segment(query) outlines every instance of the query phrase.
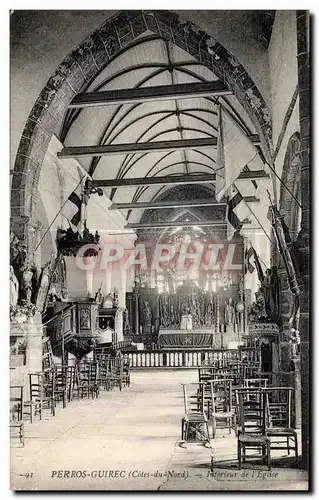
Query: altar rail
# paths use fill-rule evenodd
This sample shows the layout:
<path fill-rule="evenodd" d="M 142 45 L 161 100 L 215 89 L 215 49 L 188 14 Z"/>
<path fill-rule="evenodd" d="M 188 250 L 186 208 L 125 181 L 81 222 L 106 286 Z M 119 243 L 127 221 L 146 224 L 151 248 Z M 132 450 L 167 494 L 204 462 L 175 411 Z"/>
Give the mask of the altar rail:
<path fill-rule="evenodd" d="M 175 349 L 158 350 L 148 351 L 146 350 L 126 353 L 130 360 L 130 368 L 196 368 L 214 361 L 220 360 L 225 360 L 234 361 L 239 360 L 239 350 L 213 349 L 205 348 L 207 349 Z"/>

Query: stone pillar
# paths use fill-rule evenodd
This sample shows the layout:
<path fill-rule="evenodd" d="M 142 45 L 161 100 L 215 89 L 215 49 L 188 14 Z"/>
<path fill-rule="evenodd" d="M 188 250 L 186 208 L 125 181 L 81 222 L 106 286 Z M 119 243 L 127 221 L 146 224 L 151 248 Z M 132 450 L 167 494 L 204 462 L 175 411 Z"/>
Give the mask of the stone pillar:
<path fill-rule="evenodd" d="M 120 277 L 118 291 L 119 303 L 119 307 L 123 308 L 124 310 L 126 307 L 126 278 L 127 278 L 126 274 L 126 270 L 122 264 L 119 268 Z"/>
<path fill-rule="evenodd" d="M 301 175 L 301 198 L 302 212 L 301 229 L 297 241 L 301 271 L 302 287 L 300 305 L 300 321 L 299 325 L 300 335 L 301 384 L 302 424 L 302 447 L 303 467 L 308 469 L 309 447 L 309 327 L 309 309 L 310 261 L 310 208 L 311 192 L 309 179 L 310 121 L 310 95 L 309 46 L 309 11 L 296 10 L 297 30 L 297 50 L 298 72 L 299 100 L 300 140 Z"/>
<path fill-rule="evenodd" d="M 111 293 L 112 285 L 112 269 L 109 265 L 105 271 L 105 285 L 104 289 L 105 291 L 105 295 L 107 295 Z"/>
<path fill-rule="evenodd" d="M 302 410 L 301 405 L 302 400 L 301 399 L 301 380 L 300 363 L 300 359 L 298 358 L 293 358 L 294 368 L 294 386 L 295 392 L 294 390 L 295 398 L 294 404 L 295 416 L 295 425 L 297 429 L 300 429 L 301 427 Z"/>
<path fill-rule="evenodd" d="M 42 346 L 43 328 L 40 314 L 36 314 L 34 317 L 22 323 L 15 322 L 10 324 L 10 334 L 26 339 L 26 364 L 10 370 L 10 381 L 11 385 L 20 385 L 24 386 L 24 396 L 25 400 L 29 400 L 29 388 L 28 373 L 42 372 Z"/>
<path fill-rule="evenodd" d="M 93 269 L 90 269 L 85 271 L 86 273 L 87 295 L 90 298 L 94 297 L 93 296 Z"/>
<path fill-rule="evenodd" d="M 139 295 L 135 289 L 134 295 L 135 305 L 134 303 L 135 313 L 135 334 L 138 335 L 140 334 L 139 315 Z"/>
<path fill-rule="evenodd" d="M 120 307 L 119 307 L 116 312 L 115 317 L 115 333 L 116 339 L 115 341 L 116 343 L 121 342 L 124 340 L 123 331 L 123 309 Z"/>
<path fill-rule="evenodd" d="M 27 339 L 28 339 L 26 357 L 26 361 L 29 373 L 34 372 L 42 372 L 42 344 L 43 330 L 41 318 L 41 314 L 37 314 L 29 320 L 27 328 L 28 328 Z"/>

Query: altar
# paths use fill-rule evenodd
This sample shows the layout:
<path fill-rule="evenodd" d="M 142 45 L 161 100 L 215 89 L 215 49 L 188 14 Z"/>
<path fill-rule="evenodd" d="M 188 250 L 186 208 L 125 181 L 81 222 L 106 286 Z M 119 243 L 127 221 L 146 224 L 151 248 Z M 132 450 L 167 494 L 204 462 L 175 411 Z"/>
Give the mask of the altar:
<path fill-rule="evenodd" d="M 158 347 L 162 349 L 169 348 L 217 348 L 216 341 L 216 334 L 210 329 L 203 328 L 190 331 L 186 329 L 160 329 L 158 337 Z"/>

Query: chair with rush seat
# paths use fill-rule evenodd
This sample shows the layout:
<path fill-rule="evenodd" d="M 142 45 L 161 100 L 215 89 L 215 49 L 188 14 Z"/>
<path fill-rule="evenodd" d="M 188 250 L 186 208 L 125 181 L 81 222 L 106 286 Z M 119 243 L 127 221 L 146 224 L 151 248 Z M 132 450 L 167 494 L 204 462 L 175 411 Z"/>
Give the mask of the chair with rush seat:
<path fill-rule="evenodd" d="M 238 461 L 238 468 L 241 469 L 242 463 L 245 463 L 248 459 L 255 458 L 262 459 L 262 464 L 266 463 L 269 471 L 271 468 L 270 439 L 266 432 L 266 395 L 262 389 L 237 389 L 236 392 L 238 427 L 237 443 Z M 250 450 L 258 450 L 259 454 L 252 455 L 247 453 Z"/>
<path fill-rule="evenodd" d="M 10 437 L 18 437 L 20 442 L 24 447 L 24 432 L 23 409 L 23 386 L 10 386 Z M 16 435 L 16 430 L 18 431 L 18 435 Z"/>
<path fill-rule="evenodd" d="M 182 443 L 189 442 L 193 442 L 205 444 L 210 443 L 210 439 L 207 414 L 204 407 L 206 398 L 204 392 L 205 384 L 201 383 L 191 383 L 189 384 L 182 384 L 184 400 L 184 407 L 185 413 L 182 419 L 181 437 Z"/>

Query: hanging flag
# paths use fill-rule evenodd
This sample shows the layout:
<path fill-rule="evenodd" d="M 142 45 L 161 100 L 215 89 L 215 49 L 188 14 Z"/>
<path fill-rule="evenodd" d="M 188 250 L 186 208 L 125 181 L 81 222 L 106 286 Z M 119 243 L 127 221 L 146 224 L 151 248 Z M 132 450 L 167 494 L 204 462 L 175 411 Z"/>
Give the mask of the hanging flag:
<path fill-rule="evenodd" d="M 263 165 L 256 149 L 249 138 L 235 122 L 227 110 L 220 106 L 219 109 L 219 134 L 217 144 L 216 174 L 215 195 L 217 201 L 221 201 L 227 190 L 236 180 L 246 165 L 251 164 L 255 159 L 258 165 Z"/>
<path fill-rule="evenodd" d="M 252 247 L 251 246 L 248 250 L 246 247 L 245 254 L 245 273 L 246 275 L 248 271 L 251 275 L 254 272 L 255 268 L 251 262 L 250 260 L 253 256 L 254 255 L 254 251 Z"/>
<path fill-rule="evenodd" d="M 78 172 L 80 181 L 74 190 L 69 196 L 66 202 L 62 208 L 61 213 L 68 221 L 71 228 L 74 232 L 78 232 L 81 221 L 81 215 L 82 197 L 84 186 L 87 177 L 78 167 Z"/>
<path fill-rule="evenodd" d="M 227 202 L 226 212 L 227 228 L 227 238 L 228 240 L 232 239 L 234 233 L 242 228 L 243 222 L 250 214 L 250 211 L 245 202 L 241 194 L 235 186 L 231 186 L 228 191 L 229 192 Z"/>

